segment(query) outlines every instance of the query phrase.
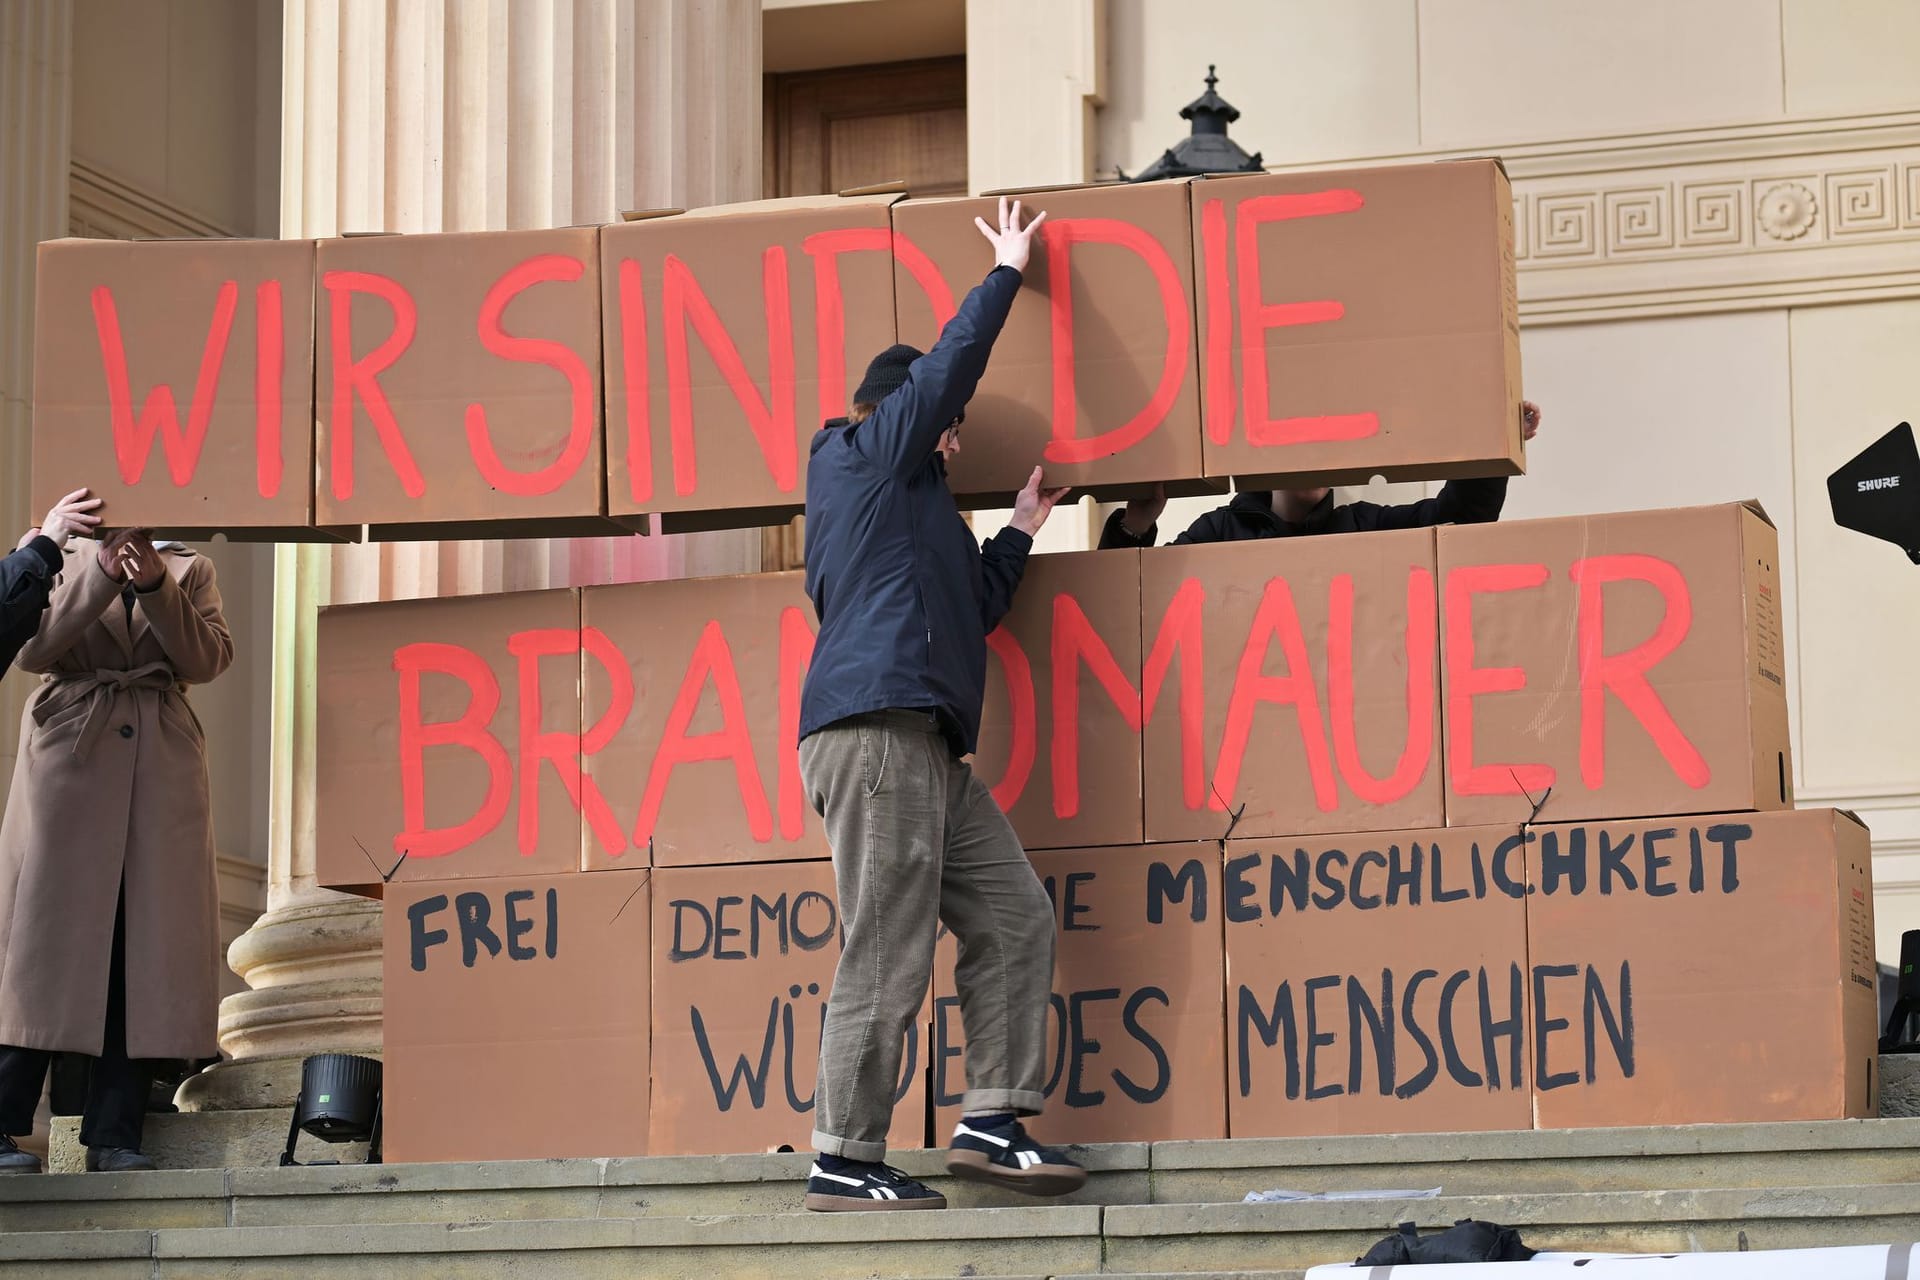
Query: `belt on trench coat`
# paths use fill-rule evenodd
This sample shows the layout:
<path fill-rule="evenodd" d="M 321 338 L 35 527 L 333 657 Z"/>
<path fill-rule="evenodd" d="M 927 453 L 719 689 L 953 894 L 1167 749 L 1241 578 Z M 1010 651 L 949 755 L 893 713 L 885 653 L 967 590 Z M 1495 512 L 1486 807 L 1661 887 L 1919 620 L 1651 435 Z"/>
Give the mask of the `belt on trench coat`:
<path fill-rule="evenodd" d="M 44 726 L 48 720 L 82 702 L 86 703 L 85 717 L 72 750 L 73 756 L 84 759 L 107 728 L 114 699 L 120 692 L 151 689 L 164 693 L 176 691 L 180 683 L 168 663 L 151 663 L 134 669 L 99 669 L 86 673 L 53 673 L 46 677 L 44 694 L 33 706 L 32 714 L 37 726 Z"/>

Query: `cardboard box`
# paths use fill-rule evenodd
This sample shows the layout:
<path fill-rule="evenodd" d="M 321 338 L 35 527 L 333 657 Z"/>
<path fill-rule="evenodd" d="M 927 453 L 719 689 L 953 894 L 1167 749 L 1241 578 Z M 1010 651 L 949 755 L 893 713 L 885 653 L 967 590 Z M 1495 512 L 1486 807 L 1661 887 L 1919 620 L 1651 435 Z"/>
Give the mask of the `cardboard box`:
<path fill-rule="evenodd" d="M 782 523 L 802 508 L 810 440 L 826 420 L 843 415 L 870 359 L 893 342 L 893 281 L 888 210 L 898 196 L 804 197 L 714 207 L 676 216 L 653 216 L 601 229 L 610 509 L 626 518 L 654 512 L 653 527 L 670 531 Z"/>
<path fill-rule="evenodd" d="M 990 662 L 975 769 L 989 781 L 1026 849 L 1138 844 L 1142 837 L 1139 552 L 1111 551 L 1031 556 L 1012 609 L 988 639 Z"/>
<path fill-rule="evenodd" d="M 800 571 L 588 588 L 582 606 L 586 646 L 582 726 L 586 778 L 609 798 L 616 822 L 588 826 L 583 832 L 583 867 L 703 865 L 829 856 L 824 833 L 800 782 L 797 753 L 801 687 L 813 647 L 814 620 Z"/>
<path fill-rule="evenodd" d="M 1828 809 L 1631 822 L 1611 821 L 1536 827 L 1526 905 L 1537 1057 L 1535 1115 L 1542 1128 L 1829 1120 L 1877 1115 L 1877 993 L 1870 834 L 1854 815 Z"/>
<path fill-rule="evenodd" d="M 649 995 L 650 907 L 646 872 L 599 876 L 532 877 L 395 885 L 384 904 L 384 1148 L 390 1163 L 617 1157 L 645 1154 L 649 1108 Z"/>
<path fill-rule="evenodd" d="M 1192 185 L 1192 210 L 1205 428 L 1205 475 L 1233 478 L 1242 489 L 1368 482 L 1376 474 L 1392 480 L 1517 474 L 1524 471 L 1518 325 L 1511 190 L 1498 160 L 1466 160 L 1322 172 L 1203 178 Z"/>
<path fill-rule="evenodd" d="M 1146 713 L 1143 741 L 1146 838 L 1154 842 L 1239 836 L 1418 828 L 1443 824 L 1432 530 L 1411 530 L 1148 550 L 1141 557 Z"/>
<path fill-rule="evenodd" d="M 1032 1127 L 1049 1144 L 1225 1138 L 1223 980 L 1219 850 L 1215 847 L 1190 845 L 1060 850 L 1037 853 L 1030 859 L 1054 901 L 1059 924 L 1049 1027 L 1047 1111 Z M 936 965 L 932 1064 L 936 1139 L 945 1142 L 959 1118 L 965 1089 L 965 1037 L 954 980 L 956 941 L 944 932 Z"/>
<path fill-rule="evenodd" d="M 1235 1138 L 1526 1129 L 1532 1126 L 1532 1029 L 1528 991 L 1527 847 L 1516 828 L 1455 828 L 1404 832 L 1228 841 L 1221 904 L 1226 922 L 1228 1089 L 1231 1134 Z"/>
<path fill-rule="evenodd" d="M 342 606 L 323 610 L 319 619 L 317 672 L 316 872 L 319 885 L 380 897 L 387 875 L 398 885 L 419 881 L 577 871 L 583 826 L 581 804 L 573 799 L 580 751 L 579 598 L 572 590 Z M 588 808 L 597 814 L 603 807 L 590 790 Z"/>
<path fill-rule="evenodd" d="M 840 925 L 831 863 L 810 861 L 743 868 L 664 868 L 653 872 L 654 925 L 652 1099 L 649 1149 L 652 1154 L 711 1154 L 769 1151 L 786 1144 L 803 1151 L 811 1147 L 821 1031 L 840 951 Z M 894 1149 L 924 1146 L 926 1117 L 926 1021 L 923 1015 L 910 1026 L 903 1046 L 901 1084 L 887 1141 Z"/>
<path fill-rule="evenodd" d="M 37 517 L 67 493 L 84 486 L 106 501 L 102 515 L 113 527 L 153 527 L 175 538 L 207 538 L 217 531 L 237 540 L 296 540 L 324 536 L 313 531 L 313 334 L 314 248 L 310 241 L 187 241 L 139 242 L 63 239 L 40 243 L 37 257 L 31 502 Z"/>
<path fill-rule="evenodd" d="M 1165 481 L 1174 495 L 1218 491 L 1225 486 L 1202 480 L 1198 383 L 1193 327 L 1194 263 L 1185 183 L 1050 190 L 1023 197 L 1027 211 L 1048 213 L 990 364 L 966 411 L 965 447 L 951 465 L 949 484 L 965 505 L 1008 505 L 1036 465 L 1044 465 L 1048 480 L 1106 500 L 1143 496 L 1154 482 Z M 995 222 L 998 199 L 990 198 L 908 201 L 893 210 L 893 227 L 900 240 L 895 289 L 899 339 L 927 351 L 959 302 L 993 268 L 993 252 L 973 222 L 977 216 Z"/>
<path fill-rule="evenodd" d="M 317 248 L 318 506 L 321 523 L 373 525 L 372 536 L 400 538 L 564 535 L 620 532 L 605 516 L 597 228 L 561 229 L 323 239 Z"/>
<path fill-rule="evenodd" d="M 1528 821 L 1562 821 L 1792 807 L 1792 790 L 1776 532 L 1757 503 L 1442 528 L 1438 533 L 1449 825 Z"/>

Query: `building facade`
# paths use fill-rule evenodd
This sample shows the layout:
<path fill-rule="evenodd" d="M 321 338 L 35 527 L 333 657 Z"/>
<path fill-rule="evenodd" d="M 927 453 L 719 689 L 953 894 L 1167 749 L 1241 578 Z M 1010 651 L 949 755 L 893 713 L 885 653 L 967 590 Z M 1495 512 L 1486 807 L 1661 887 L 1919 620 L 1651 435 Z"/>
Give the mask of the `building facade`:
<path fill-rule="evenodd" d="M 1164 0 L 4 0 L 0 24 L 0 517 L 24 530 L 31 385 L 33 244 L 52 235 L 285 235 L 526 227 L 609 220 L 625 209 L 706 204 L 903 178 L 922 194 L 1037 186 L 1137 172 L 1174 142 L 1210 63 L 1241 116 L 1234 136 L 1276 169 L 1497 153 L 1514 178 L 1526 392 L 1546 413 L 1509 517 L 1759 499 L 1780 529 L 1796 789 L 1802 803 L 1854 808 L 1874 829 L 1881 959 L 1920 917 L 1920 666 L 1909 659 L 1920 610 L 1900 551 L 1833 527 L 1824 477 L 1892 425 L 1920 413 L 1920 36 L 1920 5 L 1894 0 Z M 243 660 L 199 699 L 210 741 L 235 983 L 221 1016 L 229 1065 L 190 1085 L 189 1106 L 264 1106 L 290 1101 L 304 1053 L 380 1045 L 378 908 L 313 885 L 313 618 L 321 604 L 774 568 L 797 562 L 796 529 L 677 538 L 308 548 L 213 547 Z M 1045 550 L 1088 546 L 1102 514 L 1089 505 L 1047 526 Z M 0 712 L 17 718 L 27 681 L 0 686 Z M 13 735 L 0 733 L 0 766 L 11 770 Z"/>

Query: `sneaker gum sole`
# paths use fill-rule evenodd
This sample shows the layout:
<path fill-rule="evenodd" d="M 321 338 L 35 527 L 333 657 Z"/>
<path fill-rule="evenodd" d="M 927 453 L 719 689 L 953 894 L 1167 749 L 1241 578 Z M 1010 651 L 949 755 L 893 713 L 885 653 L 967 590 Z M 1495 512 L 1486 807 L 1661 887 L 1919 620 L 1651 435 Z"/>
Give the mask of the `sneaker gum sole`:
<path fill-rule="evenodd" d="M 997 1165 L 984 1153 L 961 1149 L 948 1151 L 946 1166 L 951 1175 L 965 1180 L 989 1184 L 1029 1196 L 1051 1197 L 1069 1194 L 1080 1189 L 1086 1183 L 1087 1171 L 1076 1166 L 1041 1164 L 1026 1170 L 1010 1170 Z"/>
<path fill-rule="evenodd" d="M 945 1197 L 937 1196 L 896 1200 L 877 1200 L 860 1197 L 830 1195 L 808 1192 L 804 1200 L 804 1209 L 818 1212 L 858 1212 L 939 1209 L 944 1209 L 948 1206 Z"/>

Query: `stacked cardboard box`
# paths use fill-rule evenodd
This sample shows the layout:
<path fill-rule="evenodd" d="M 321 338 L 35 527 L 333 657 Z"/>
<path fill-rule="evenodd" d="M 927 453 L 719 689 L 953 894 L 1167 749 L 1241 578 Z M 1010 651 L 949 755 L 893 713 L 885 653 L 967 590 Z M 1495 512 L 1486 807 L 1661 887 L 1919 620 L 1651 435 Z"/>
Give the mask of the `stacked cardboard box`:
<path fill-rule="evenodd" d="M 1757 506 L 1737 505 L 1302 540 L 1035 557 L 1011 615 L 996 632 L 978 768 L 1009 812 L 1055 902 L 1060 930 L 1044 1135 L 1082 1141 L 1824 1118 L 1873 1114 L 1875 1005 L 1868 833 L 1850 814 L 1792 810 L 1774 530 Z M 793 736 L 814 621 L 797 573 L 330 610 L 321 619 L 320 880 L 387 896 L 388 1064 L 394 1158 L 453 1158 L 475 1107 L 522 1109 L 525 1155 L 752 1150 L 807 1143 L 820 1027 L 840 938 L 827 851 L 799 781 Z M 964 1087 L 964 1037 L 943 942 L 925 1016 L 908 1041 L 893 1138 L 907 1146 L 943 1129 Z"/>

